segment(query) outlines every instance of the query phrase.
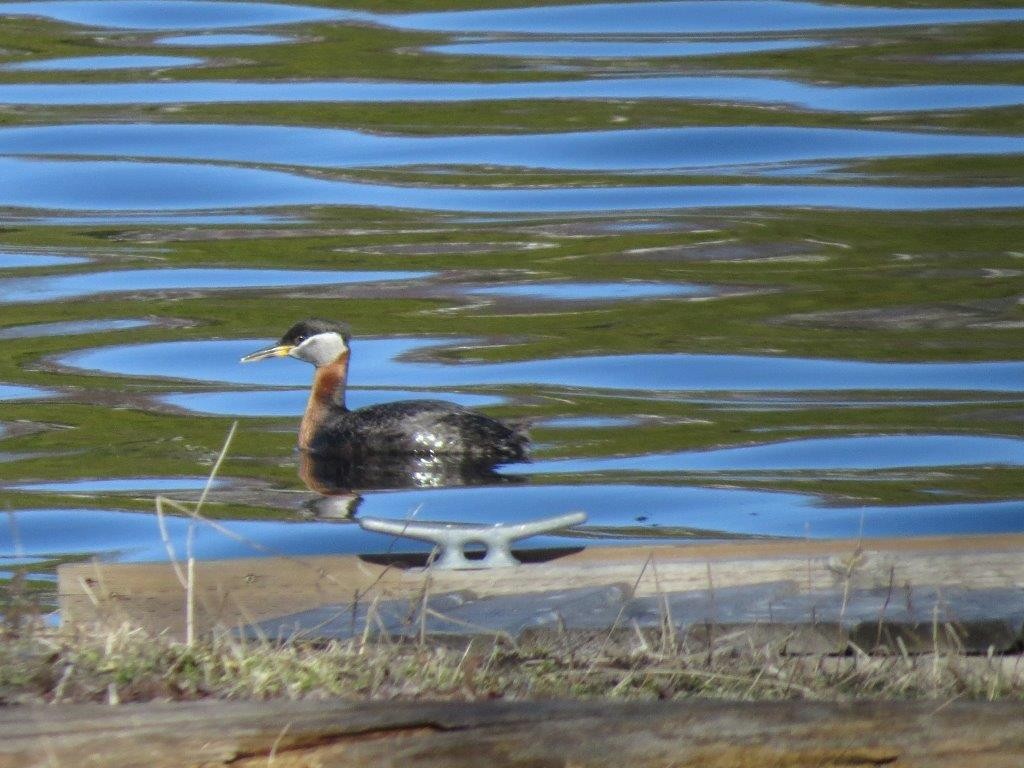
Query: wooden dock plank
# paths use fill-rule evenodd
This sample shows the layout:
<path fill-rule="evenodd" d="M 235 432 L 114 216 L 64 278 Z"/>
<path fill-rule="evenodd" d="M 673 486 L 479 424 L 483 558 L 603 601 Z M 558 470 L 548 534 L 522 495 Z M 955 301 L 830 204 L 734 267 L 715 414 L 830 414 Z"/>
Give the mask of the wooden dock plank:
<path fill-rule="evenodd" d="M 688 701 L 625 703 L 562 701 L 506 702 L 314 702 L 211 702 L 106 706 L 17 707 L 0 710 L 0 768 L 41 768 L 45 766 L 169 768 L 224 765 L 280 768 L 401 765 L 410 768 L 457 768 L 482 765 L 603 767 L 638 766 L 720 768 L 894 766 L 898 768 L 1017 768 L 1024 763 L 1024 705 L 1017 703 L 858 702 L 854 703 Z"/>
<path fill-rule="evenodd" d="M 777 582 L 793 582 L 808 590 L 893 587 L 906 585 L 974 589 L 1024 587 L 1024 535 L 845 541 L 752 541 L 640 547 L 594 547 L 550 561 L 491 571 L 442 571 L 385 566 L 353 556 L 242 559 L 223 561 L 201 561 L 196 564 L 196 619 L 200 632 L 218 625 L 235 627 L 331 604 L 346 604 L 358 599 L 409 597 L 428 589 L 433 593 L 468 591 L 479 597 L 619 585 L 639 597 L 691 590 L 719 589 Z M 58 574 L 62 615 L 66 620 L 125 620 L 155 631 L 183 632 L 185 620 L 185 593 L 170 563 L 128 564 L 85 563 L 61 566 Z"/>

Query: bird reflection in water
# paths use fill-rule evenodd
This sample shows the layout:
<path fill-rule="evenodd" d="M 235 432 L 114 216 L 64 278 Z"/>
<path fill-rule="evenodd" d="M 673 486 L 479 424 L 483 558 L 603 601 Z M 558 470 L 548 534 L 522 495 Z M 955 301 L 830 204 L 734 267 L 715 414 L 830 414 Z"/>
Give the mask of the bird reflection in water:
<path fill-rule="evenodd" d="M 323 455 L 300 450 L 299 459 L 299 475 L 307 487 L 320 496 L 306 505 L 307 510 L 317 518 L 348 518 L 354 516 L 362 499 L 360 491 L 417 488 L 432 488 L 491 485 L 523 482 L 525 477 L 503 475 L 494 460 L 455 455 Z"/>

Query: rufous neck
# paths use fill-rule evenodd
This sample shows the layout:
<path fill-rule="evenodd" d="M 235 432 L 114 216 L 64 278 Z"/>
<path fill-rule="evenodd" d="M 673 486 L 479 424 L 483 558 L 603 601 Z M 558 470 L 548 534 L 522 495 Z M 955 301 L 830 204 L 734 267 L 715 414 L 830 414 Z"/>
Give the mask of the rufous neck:
<path fill-rule="evenodd" d="M 305 450 L 312 449 L 315 436 L 332 411 L 345 410 L 345 395 L 349 357 L 347 350 L 332 363 L 317 368 L 309 398 L 299 432 L 299 447 Z"/>
<path fill-rule="evenodd" d="M 311 398 L 327 405 L 344 408 L 349 360 L 349 354 L 346 350 L 333 363 L 318 367 L 315 373 L 311 394 Z"/>

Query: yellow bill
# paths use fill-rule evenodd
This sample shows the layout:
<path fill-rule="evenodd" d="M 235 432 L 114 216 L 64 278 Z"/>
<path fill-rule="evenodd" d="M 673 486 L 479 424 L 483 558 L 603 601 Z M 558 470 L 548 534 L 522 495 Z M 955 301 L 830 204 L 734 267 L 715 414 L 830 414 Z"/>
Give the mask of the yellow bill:
<path fill-rule="evenodd" d="M 247 355 L 241 358 L 240 362 L 244 363 L 262 360 L 267 358 L 288 356 L 292 349 L 294 349 L 294 345 L 279 344 Z"/>

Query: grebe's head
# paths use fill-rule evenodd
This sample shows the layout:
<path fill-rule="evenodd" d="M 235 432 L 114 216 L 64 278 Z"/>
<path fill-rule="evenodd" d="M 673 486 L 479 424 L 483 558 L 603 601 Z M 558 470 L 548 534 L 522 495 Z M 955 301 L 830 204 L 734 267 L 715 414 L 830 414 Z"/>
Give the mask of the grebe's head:
<path fill-rule="evenodd" d="M 250 362 L 273 357 L 290 356 L 319 367 L 333 363 L 349 351 L 350 333 L 346 325 L 325 320 L 309 319 L 295 324 L 284 334 L 276 345 L 256 352 L 241 358 L 241 362 Z"/>

